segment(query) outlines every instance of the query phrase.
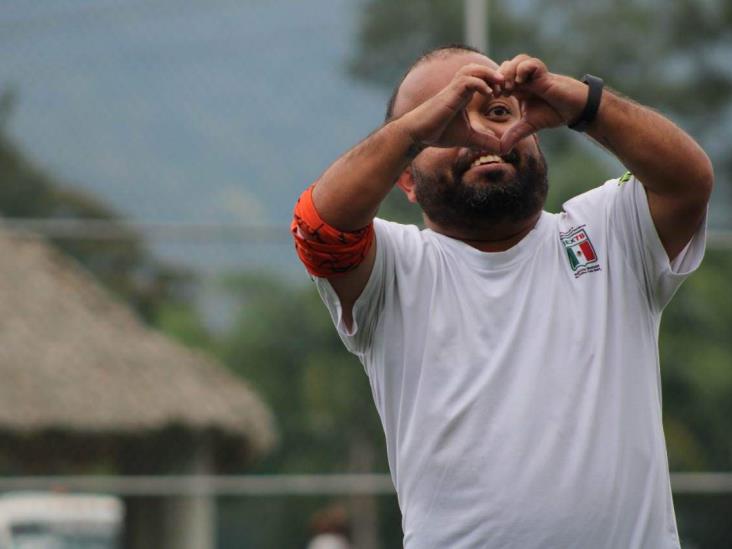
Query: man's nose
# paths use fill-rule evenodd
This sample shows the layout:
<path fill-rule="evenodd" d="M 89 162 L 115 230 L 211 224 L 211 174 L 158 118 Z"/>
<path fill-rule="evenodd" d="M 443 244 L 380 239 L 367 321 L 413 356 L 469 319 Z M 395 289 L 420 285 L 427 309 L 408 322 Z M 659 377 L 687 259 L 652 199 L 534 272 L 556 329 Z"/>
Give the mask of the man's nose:
<path fill-rule="evenodd" d="M 480 132 L 493 134 L 500 139 L 510 126 L 511 122 L 509 121 L 500 121 L 492 120 L 485 114 L 476 109 L 471 112 L 470 110 L 467 112 L 469 121 L 473 129 Z"/>

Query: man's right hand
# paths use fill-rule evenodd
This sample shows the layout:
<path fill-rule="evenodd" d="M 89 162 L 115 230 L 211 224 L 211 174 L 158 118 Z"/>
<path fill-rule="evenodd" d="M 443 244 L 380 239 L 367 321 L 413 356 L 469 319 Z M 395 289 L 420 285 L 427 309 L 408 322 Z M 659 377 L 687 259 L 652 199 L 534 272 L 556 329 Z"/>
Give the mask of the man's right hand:
<path fill-rule="evenodd" d="M 396 121 L 410 136 L 415 146 L 423 148 L 430 146 L 445 148 L 459 146 L 485 149 L 496 152 L 500 151 L 500 141 L 497 136 L 479 122 L 479 114 L 466 108 L 477 92 L 487 98 L 492 97 L 499 89 L 504 80 L 503 75 L 498 71 L 484 65 L 471 63 L 458 70 L 449 84 L 440 92 L 403 115 Z"/>

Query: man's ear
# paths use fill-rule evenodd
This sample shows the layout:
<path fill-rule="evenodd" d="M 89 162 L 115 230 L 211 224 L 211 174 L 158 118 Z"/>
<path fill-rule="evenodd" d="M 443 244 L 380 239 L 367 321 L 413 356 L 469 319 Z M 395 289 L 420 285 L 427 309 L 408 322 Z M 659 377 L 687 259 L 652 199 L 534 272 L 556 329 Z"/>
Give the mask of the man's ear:
<path fill-rule="evenodd" d="M 415 191 L 415 186 L 416 186 L 412 171 L 412 167 L 410 164 L 401 174 L 396 183 L 399 188 L 403 191 L 407 198 L 412 203 L 417 203 Z"/>

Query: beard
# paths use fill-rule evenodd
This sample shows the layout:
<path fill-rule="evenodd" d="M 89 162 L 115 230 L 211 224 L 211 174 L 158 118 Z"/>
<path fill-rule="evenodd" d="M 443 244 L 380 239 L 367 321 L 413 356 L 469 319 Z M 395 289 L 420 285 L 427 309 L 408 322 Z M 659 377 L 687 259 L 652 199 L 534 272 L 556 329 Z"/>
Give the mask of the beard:
<path fill-rule="evenodd" d="M 543 207 L 548 189 L 546 160 L 540 150 L 535 154 L 518 154 L 514 152 L 506 160 L 516 169 L 512 175 L 502 169 L 480 175 L 480 180 L 468 183 L 463 180 L 463 176 L 470 168 L 469 160 L 460 157 L 453 166 L 450 178 L 421 172 L 413 164 L 412 171 L 415 182 L 416 199 L 429 219 L 445 229 L 461 231 L 491 227 L 503 222 L 514 222 L 529 218 Z"/>

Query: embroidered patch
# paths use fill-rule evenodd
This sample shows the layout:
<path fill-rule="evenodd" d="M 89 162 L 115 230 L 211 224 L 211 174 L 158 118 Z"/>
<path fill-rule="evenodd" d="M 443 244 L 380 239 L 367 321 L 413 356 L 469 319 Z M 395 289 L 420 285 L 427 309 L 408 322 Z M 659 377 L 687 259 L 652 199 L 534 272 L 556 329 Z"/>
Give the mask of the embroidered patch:
<path fill-rule="evenodd" d="M 588 235 L 584 225 L 571 229 L 564 233 L 560 233 L 560 237 L 566 251 L 570 266 L 576 278 L 586 273 L 599 271 L 600 267 L 597 254 Z"/>
<path fill-rule="evenodd" d="M 621 186 L 629 181 L 632 177 L 632 176 L 631 172 L 627 171 L 618 179 L 618 186 Z"/>

